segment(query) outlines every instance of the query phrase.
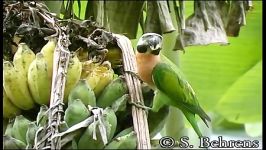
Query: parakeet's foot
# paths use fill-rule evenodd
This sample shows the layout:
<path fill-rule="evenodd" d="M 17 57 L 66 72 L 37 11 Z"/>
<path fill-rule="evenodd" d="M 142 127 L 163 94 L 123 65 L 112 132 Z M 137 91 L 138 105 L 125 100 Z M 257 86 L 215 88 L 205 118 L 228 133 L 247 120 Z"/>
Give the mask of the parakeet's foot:
<path fill-rule="evenodd" d="M 139 108 L 142 108 L 143 109 L 148 113 L 149 110 L 152 110 L 152 108 L 146 106 L 140 102 L 129 102 L 129 104 L 131 104 Z"/>
<path fill-rule="evenodd" d="M 138 73 L 128 70 L 123 71 L 126 73 L 128 73 L 132 75 L 142 82 L 143 82 L 143 81 L 138 74 Z"/>

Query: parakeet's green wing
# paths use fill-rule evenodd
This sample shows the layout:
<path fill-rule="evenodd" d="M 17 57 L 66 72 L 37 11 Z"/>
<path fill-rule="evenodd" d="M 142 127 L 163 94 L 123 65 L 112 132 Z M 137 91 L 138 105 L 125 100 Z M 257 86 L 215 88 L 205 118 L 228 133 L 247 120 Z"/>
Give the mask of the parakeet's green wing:
<path fill-rule="evenodd" d="M 171 101 L 166 102 L 170 105 L 176 106 L 182 110 L 186 109 L 185 110 L 190 112 L 194 114 L 198 114 L 206 124 L 207 126 L 206 120 L 210 120 L 209 116 L 206 114 L 200 106 L 198 102 L 195 94 L 193 90 L 187 81 L 178 73 L 182 72 L 177 68 L 179 67 L 171 68 L 169 64 L 163 63 L 158 63 L 153 70 L 152 75 L 153 80 L 157 88 L 171 99 Z M 176 71 L 173 69 L 177 69 Z"/>

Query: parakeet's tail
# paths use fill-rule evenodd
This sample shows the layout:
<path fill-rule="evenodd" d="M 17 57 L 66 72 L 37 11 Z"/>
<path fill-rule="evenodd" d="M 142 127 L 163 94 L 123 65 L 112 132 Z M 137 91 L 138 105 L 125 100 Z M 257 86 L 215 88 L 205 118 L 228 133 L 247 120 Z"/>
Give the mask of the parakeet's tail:
<path fill-rule="evenodd" d="M 182 110 L 182 111 L 187 119 L 189 121 L 197 135 L 200 137 L 202 137 L 202 135 L 200 131 L 196 121 L 195 114 L 192 113 L 186 110 Z"/>
<path fill-rule="evenodd" d="M 198 114 L 203 121 L 205 123 L 207 127 L 209 127 L 207 123 L 207 119 L 210 123 L 211 119 L 210 118 L 204 111 L 200 106 L 199 108 L 199 113 Z"/>

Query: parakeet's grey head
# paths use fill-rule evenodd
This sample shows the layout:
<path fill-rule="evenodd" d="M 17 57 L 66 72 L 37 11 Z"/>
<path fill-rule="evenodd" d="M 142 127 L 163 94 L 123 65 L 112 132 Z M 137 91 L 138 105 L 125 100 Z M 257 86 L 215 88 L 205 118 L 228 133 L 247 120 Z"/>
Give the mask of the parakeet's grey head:
<path fill-rule="evenodd" d="M 146 33 L 142 35 L 139 40 L 137 44 L 137 51 L 140 53 L 148 53 L 156 55 L 159 55 L 160 51 L 162 47 L 162 36 L 158 34 L 154 33 Z"/>

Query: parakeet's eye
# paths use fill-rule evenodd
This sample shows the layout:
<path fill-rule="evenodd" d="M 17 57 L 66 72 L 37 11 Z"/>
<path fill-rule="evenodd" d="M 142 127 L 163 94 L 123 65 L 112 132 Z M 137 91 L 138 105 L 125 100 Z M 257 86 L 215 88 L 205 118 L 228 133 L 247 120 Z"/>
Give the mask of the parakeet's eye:
<path fill-rule="evenodd" d="M 153 50 L 152 49 L 151 54 L 158 55 L 159 55 L 160 51 L 160 49 L 156 49 L 158 50 Z"/>
<path fill-rule="evenodd" d="M 144 53 L 148 50 L 147 49 L 148 46 L 144 44 L 139 44 L 141 45 L 137 45 L 137 51 L 140 53 Z"/>

